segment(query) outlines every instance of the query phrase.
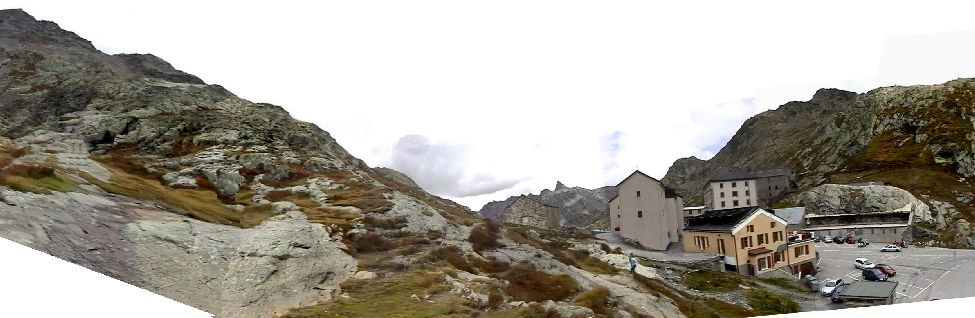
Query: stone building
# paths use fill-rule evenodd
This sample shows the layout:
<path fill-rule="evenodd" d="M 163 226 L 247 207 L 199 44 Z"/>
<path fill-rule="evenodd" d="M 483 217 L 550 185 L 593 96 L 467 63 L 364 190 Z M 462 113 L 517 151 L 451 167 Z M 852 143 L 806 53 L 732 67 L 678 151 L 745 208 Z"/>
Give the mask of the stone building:
<path fill-rule="evenodd" d="M 844 237 L 850 235 L 873 242 L 892 242 L 897 241 L 912 242 L 912 235 L 913 215 L 915 204 L 909 203 L 903 207 L 891 211 L 848 213 L 820 214 L 808 213 L 804 216 L 804 231 L 812 232 L 817 236 L 833 237 L 838 236 Z"/>
<path fill-rule="evenodd" d="M 546 204 L 532 199 L 526 196 L 522 196 L 504 209 L 502 223 L 516 224 L 532 226 L 540 228 L 555 228 L 559 226 L 558 207 Z"/>
<path fill-rule="evenodd" d="M 634 243 L 651 250 L 667 250 L 672 243 L 678 243 L 681 238 L 681 229 L 683 222 L 683 199 L 673 190 L 664 186 L 660 181 L 639 171 L 635 171 L 617 185 L 618 195 L 609 201 L 610 224 L 613 231 L 626 241 Z"/>

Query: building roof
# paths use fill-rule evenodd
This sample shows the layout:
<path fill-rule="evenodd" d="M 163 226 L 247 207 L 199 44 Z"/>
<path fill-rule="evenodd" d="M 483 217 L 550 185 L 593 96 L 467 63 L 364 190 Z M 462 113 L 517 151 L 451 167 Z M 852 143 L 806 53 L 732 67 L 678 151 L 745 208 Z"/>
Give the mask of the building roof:
<path fill-rule="evenodd" d="M 749 179 L 753 178 L 752 174 L 744 170 L 737 168 L 733 167 L 729 168 L 722 167 L 717 169 L 709 181 L 723 181 L 738 180 Z"/>
<path fill-rule="evenodd" d="M 895 292 L 898 282 L 894 281 L 866 281 L 860 280 L 858 281 L 854 281 L 846 290 L 842 292 L 842 296 L 880 298 L 888 298 Z"/>
<path fill-rule="evenodd" d="M 634 176 L 639 174 L 659 183 L 664 187 L 665 191 L 665 197 L 670 198 L 681 197 L 676 192 L 676 191 L 668 187 L 662 185 L 662 182 L 655 178 L 645 174 L 638 170 L 636 170 L 617 184 L 616 187 L 618 187 L 624 182 L 628 179 Z M 617 198 L 620 194 L 618 193 L 607 201 L 610 202 Z"/>
<path fill-rule="evenodd" d="M 909 223 L 889 223 L 885 224 L 855 224 L 833 225 L 826 225 L 822 226 L 812 227 L 803 228 L 803 231 L 835 230 L 848 229 L 880 228 L 906 227 L 912 225 Z"/>
<path fill-rule="evenodd" d="M 805 211 L 805 207 L 791 207 L 793 208 L 774 209 L 773 214 L 785 220 L 789 224 L 801 224 L 803 220 Z"/>
<path fill-rule="evenodd" d="M 659 183 L 660 181 L 638 170 L 635 170 L 635 171 L 625 178 L 619 182 L 616 186 L 618 187 L 624 182 L 628 179 L 636 175 L 642 175 L 655 181 Z"/>
<path fill-rule="evenodd" d="M 705 206 L 693 206 L 691 207 L 684 207 L 683 210 L 694 210 L 703 209 L 707 207 Z"/>
<path fill-rule="evenodd" d="M 739 224 L 746 219 L 757 210 L 759 210 L 758 206 L 714 211 L 702 215 L 687 218 L 689 224 L 683 229 L 686 231 L 705 231 L 709 232 L 713 231 L 728 232 L 732 230 Z"/>

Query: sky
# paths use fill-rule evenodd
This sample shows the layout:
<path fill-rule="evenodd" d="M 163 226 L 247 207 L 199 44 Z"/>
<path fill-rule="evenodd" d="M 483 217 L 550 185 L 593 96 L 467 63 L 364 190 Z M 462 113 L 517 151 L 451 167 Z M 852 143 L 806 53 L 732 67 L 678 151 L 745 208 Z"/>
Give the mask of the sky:
<path fill-rule="evenodd" d="M 424 189 L 478 210 L 485 202 L 553 188 L 557 182 L 589 188 L 614 185 L 637 169 L 661 179 L 675 159 L 692 156 L 707 160 L 720 150 L 747 118 L 792 100 L 808 100 L 818 88 L 838 88 L 861 93 L 880 86 L 934 84 L 961 77 L 975 77 L 975 21 L 969 4 L 944 1 L 811 1 L 803 4 L 781 1 L 682 1 L 673 4 L 648 1 L 421 1 L 315 1 L 235 2 L 174 0 L 166 2 L 1 0 L 0 8 L 22 8 L 39 19 L 51 20 L 89 40 L 105 53 L 151 53 L 211 84 L 220 84 L 244 99 L 281 105 L 297 119 L 314 123 L 332 134 L 345 149 L 373 166 L 391 167 L 409 175 Z"/>

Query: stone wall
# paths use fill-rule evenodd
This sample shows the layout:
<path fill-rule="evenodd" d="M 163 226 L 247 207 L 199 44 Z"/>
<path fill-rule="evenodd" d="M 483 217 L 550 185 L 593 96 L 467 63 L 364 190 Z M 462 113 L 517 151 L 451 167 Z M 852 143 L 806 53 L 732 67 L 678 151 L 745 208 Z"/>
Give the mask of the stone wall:
<path fill-rule="evenodd" d="M 502 219 L 504 223 L 525 225 L 541 228 L 554 228 L 558 227 L 558 208 L 544 204 L 526 197 L 521 197 L 504 209 L 503 217 Z"/>

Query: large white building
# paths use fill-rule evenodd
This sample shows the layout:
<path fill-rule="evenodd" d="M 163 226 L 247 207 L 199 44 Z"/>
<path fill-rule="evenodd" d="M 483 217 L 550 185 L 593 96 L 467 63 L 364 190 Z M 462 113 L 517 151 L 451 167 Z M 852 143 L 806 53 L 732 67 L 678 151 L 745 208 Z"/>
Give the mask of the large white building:
<path fill-rule="evenodd" d="M 617 185 L 618 195 L 609 201 L 610 224 L 614 233 L 631 242 L 637 243 L 645 248 L 655 250 L 665 250 L 673 243 L 679 242 L 681 238 L 681 229 L 683 225 L 683 199 L 673 190 L 666 187 L 658 180 L 639 171 L 635 171 Z"/>

